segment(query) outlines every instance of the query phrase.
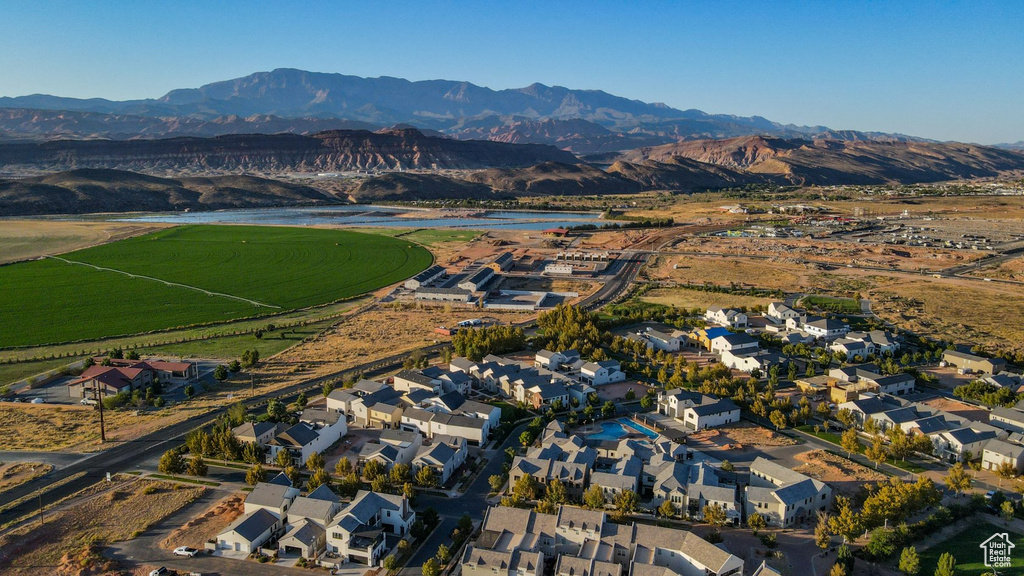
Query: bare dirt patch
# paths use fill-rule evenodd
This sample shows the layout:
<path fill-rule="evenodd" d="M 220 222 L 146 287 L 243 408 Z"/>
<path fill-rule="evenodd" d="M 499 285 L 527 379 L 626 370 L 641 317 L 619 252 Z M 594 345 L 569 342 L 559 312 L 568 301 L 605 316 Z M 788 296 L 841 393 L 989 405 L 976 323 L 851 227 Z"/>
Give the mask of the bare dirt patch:
<path fill-rule="evenodd" d="M 17 462 L 0 466 L 0 493 L 44 475 L 53 470 L 53 465 L 35 462 Z"/>
<path fill-rule="evenodd" d="M 848 497 L 853 496 L 865 483 L 886 481 L 887 477 L 881 473 L 841 457 L 822 450 L 814 450 L 794 455 L 795 459 L 805 463 L 794 470 L 831 485 L 839 493 Z"/>
<path fill-rule="evenodd" d="M 987 422 L 989 414 L 987 410 L 950 398 L 940 397 L 923 401 L 922 403 L 938 410 L 944 411 L 973 421 L 982 422 Z"/>
<path fill-rule="evenodd" d="M 123 222 L 67 222 L 36 220 L 6 220 L 0 230 L 0 264 L 67 252 L 73 250 L 114 241 L 142 234 L 168 226 L 164 224 L 147 224 Z"/>
<path fill-rule="evenodd" d="M 714 444 L 723 449 L 735 449 L 739 450 L 748 447 L 764 448 L 796 445 L 796 440 L 752 423 L 740 423 L 735 425 L 723 426 L 698 432 L 689 437 L 687 441 L 693 441 Z"/>
<path fill-rule="evenodd" d="M 192 519 L 184 525 L 176 529 L 159 544 L 164 548 L 172 550 L 181 546 L 187 546 L 202 550 L 209 539 L 213 538 L 226 526 L 242 515 L 244 508 L 244 494 L 232 494 L 214 504 L 203 513 Z"/>
<path fill-rule="evenodd" d="M 30 575 L 51 576 L 68 569 L 69 559 L 74 558 L 93 545 L 99 545 L 131 539 L 200 496 L 206 489 L 188 487 L 162 482 L 119 477 L 114 487 L 108 491 L 84 497 L 68 506 L 50 514 L 43 525 L 34 522 L 0 537 L 0 547 L 5 553 L 0 559 L 0 572 L 6 575 Z"/>
<path fill-rule="evenodd" d="M 766 306 L 771 303 L 773 299 L 723 293 L 705 292 L 680 288 L 659 288 L 644 293 L 641 299 L 646 302 L 681 308 L 706 308 L 714 306 L 731 307 L 743 307 Z"/>

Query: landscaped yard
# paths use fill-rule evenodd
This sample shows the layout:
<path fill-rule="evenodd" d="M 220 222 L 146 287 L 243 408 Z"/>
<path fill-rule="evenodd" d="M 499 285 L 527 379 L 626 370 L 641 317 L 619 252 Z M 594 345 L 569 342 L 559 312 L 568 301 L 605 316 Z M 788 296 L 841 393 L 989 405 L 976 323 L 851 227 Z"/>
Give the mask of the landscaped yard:
<path fill-rule="evenodd" d="M 846 314 L 857 314 L 861 312 L 860 302 L 852 298 L 846 298 L 814 295 L 805 297 L 800 300 L 800 305 Z"/>
<path fill-rule="evenodd" d="M 944 552 L 952 554 L 957 561 L 956 572 L 957 576 L 979 576 L 992 570 L 983 564 L 983 549 L 979 546 L 994 534 L 1007 532 L 1016 546 L 1012 553 L 1013 559 L 1011 568 L 998 570 L 1000 574 L 1020 574 L 1024 566 L 1024 554 L 1017 551 L 1024 551 L 1024 536 L 1009 530 L 1000 523 L 991 523 L 979 520 L 968 529 L 928 549 L 920 552 L 920 574 L 925 575 L 933 574 L 937 566 L 940 555 Z"/>

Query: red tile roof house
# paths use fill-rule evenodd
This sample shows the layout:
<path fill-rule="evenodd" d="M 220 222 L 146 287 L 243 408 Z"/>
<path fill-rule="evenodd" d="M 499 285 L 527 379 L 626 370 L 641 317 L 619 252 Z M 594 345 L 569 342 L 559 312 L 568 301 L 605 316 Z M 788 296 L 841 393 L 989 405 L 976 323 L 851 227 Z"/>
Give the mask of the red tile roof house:
<path fill-rule="evenodd" d="M 80 377 L 68 383 L 69 395 L 73 398 L 94 398 L 96 388 L 103 396 L 112 396 L 124 391 L 128 391 L 146 388 L 153 380 L 153 371 L 149 369 L 115 366 L 104 366 L 94 365 L 83 372 Z"/>
<path fill-rule="evenodd" d="M 169 362 L 157 360 L 140 361 L 136 360 L 110 359 L 110 366 L 99 365 L 107 358 L 99 358 L 96 365 L 89 368 L 78 378 L 68 383 L 70 397 L 93 398 L 94 390 L 97 386 L 104 395 L 111 396 L 120 392 L 146 388 L 157 378 L 164 386 L 198 381 L 198 365 L 193 362 Z"/>

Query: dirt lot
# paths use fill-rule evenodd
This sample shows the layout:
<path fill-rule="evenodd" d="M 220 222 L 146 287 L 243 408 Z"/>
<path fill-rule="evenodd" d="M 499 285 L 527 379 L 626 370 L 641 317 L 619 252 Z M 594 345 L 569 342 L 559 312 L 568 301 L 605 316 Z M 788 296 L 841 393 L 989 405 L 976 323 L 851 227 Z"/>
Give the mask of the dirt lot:
<path fill-rule="evenodd" d="M 703 443 L 715 445 L 719 449 L 734 449 L 741 450 L 747 448 L 764 448 L 796 445 L 796 441 L 793 439 L 752 423 L 740 423 L 735 425 L 723 426 L 698 432 L 688 437 L 687 443 Z"/>
<path fill-rule="evenodd" d="M 735 307 L 752 307 L 760 305 L 766 306 L 771 303 L 772 299 L 721 293 L 704 292 L 679 288 L 663 288 L 649 291 L 643 294 L 641 300 L 652 303 L 673 306 L 680 308 L 707 308 L 712 306 Z"/>
<path fill-rule="evenodd" d="M 21 221 L 17 220 L 6 220 L 0 228 L 0 264 L 60 253 L 117 240 L 141 234 L 167 226 L 163 224 L 147 224 L 123 222 L 65 222 L 38 220 Z"/>
<path fill-rule="evenodd" d="M 181 546 L 187 546 L 202 550 L 208 540 L 214 537 L 229 524 L 242 515 L 244 508 L 244 494 L 238 493 L 226 497 L 213 505 L 203 513 L 195 517 L 187 523 L 174 531 L 160 543 L 162 547 L 172 550 Z"/>
<path fill-rule="evenodd" d="M 988 422 L 989 411 L 954 399 L 942 397 L 938 397 L 932 399 L 923 401 L 922 403 L 938 410 L 944 411 L 973 421 L 984 422 Z"/>
<path fill-rule="evenodd" d="M 257 376 L 266 385 L 333 372 L 358 364 L 449 339 L 434 333 L 437 326 L 454 326 L 457 322 L 470 318 L 492 318 L 504 323 L 522 321 L 531 317 L 533 313 L 504 312 L 428 306 L 420 307 L 413 305 L 394 303 L 379 307 L 349 319 L 326 331 L 311 341 L 296 346 L 269 360 Z"/>
<path fill-rule="evenodd" d="M 9 464 L 0 464 L 0 493 L 33 479 L 44 475 L 53 470 L 53 465 L 34 462 L 18 462 Z"/>
<path fill-rule="evenodd" d="M 44 576 L 79 574 L 84 567 L 80 565 L 85 549 L 91 545 L 128 540 L 200 496 L 205 489 L 139 479 L 128 476 L 117 476 L 113 489 L 84 497 L 79 501 L 49 515 L 45 524 L 32 523 L 0 537 L 0 547 L 5 553 L 0 559 L 0 572 L 6 575 L 37 575 Z"/>
<path fill-rule="evenodd" d="M 821 450 L 814 450 L 794 455 L 795 459 L 805 463 L 794 470 L 813 478 L 830 484 L 837 493 L 849 497 L 855 494 L 864 483 L 884 481 L 888 478 L 885 475 L 866 467 L 843 458 Z"/>

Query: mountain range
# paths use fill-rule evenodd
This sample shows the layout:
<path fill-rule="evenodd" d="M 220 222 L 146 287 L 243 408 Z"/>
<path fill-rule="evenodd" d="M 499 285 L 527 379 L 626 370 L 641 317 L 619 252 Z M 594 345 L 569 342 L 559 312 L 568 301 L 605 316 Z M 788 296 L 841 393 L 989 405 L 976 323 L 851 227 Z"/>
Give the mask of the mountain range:
<path fill-rule="evenodd" d="M 504 142 L 550 144 L 582 155 L 618 151 L 685 140 L 734 137 L 749 135 L 879 141 L 921 140 L 898 134 L 835 130 L 822 126 L 799 126 L 774 122 L 758 116 L 748 117 L 676 109 L 660 103 L 650 103 L 619 97 L 600 90 L 578 90 L 535 83 L 523 88 L 494 90 L 463 81 L 436 80 L 416 81 L 387 77 L 371 78 L 288 69 L 279 69 L 193 88 L 172 90 L 160 98 L 122 101 L 37 95 L 0 98 L 0 139 L 75 138 L 110 138 L 117 139 L 283 132 L 305 134 L 338 129 L 376 129 L 401 124 L 438 132 L 460 139 L 484 139 Z"/>

